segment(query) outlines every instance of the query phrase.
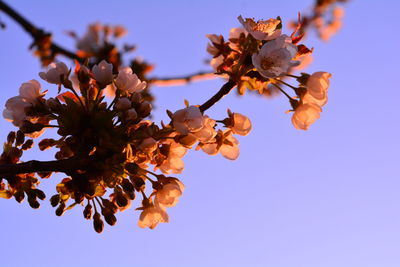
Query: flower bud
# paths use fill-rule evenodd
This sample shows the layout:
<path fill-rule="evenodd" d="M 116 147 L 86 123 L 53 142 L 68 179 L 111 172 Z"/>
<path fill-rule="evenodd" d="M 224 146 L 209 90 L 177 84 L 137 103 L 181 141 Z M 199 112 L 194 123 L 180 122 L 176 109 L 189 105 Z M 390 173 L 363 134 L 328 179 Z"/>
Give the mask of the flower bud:
<path fill-rule="evenodd" d="M 124 97 L 121 98 L 120 98 L 116 101 L 115 105 L 115 109 L 119 111 L 127 110 L 127 109 L 131 108 L 131 102 L 128 98 Z"/>
<path fill-rule="evenodd" d="M 92 207 L 89 202 L 84 209 L 83 214 L 85 219 L 89 219 L 88 220 L 92 218 Z"/>
<path fill-rule="evenodd" d="M 110 213 L 105 215 L 104 214 L 105 221 L 111 226 L 115 225 L 117 221 L 117 220 L 114 214 Z"/>
<path fill-rule="evenodd" d="M 136 119 L 137 119 L 137 113 L 135 109 L 133 108 L 129 109 L 128 109 L 125 114 L 126 116 L 126 120 L 128 121 L 132 121 Z"/>
<path fill-rule="evenodd" d="M 19 146 L 23 144 L 25 140 L 25 136 L 23 132 L 19 130 L 18 129 L 16 136 L 16 144 L 14 145 Z"/>
<path fill-rule="evenodd" d="M 122 194 L 116 194 L 116 198 L 115 199 L 116 203 L 118 206 L 119 207 L 126 207 L 128 205 L 128 201 L 126 197 Z"/>
<path fill-rule="evenodd" d="M 14 195 L 14 199 L 15 198 L 17 202 L 21 203 L 24 199 L 25 195 L 23 190 L 21 190 L 17 191 Z"/>
<path fill-rule="evenodd" d="M 16 133 L 13 131 L 12 131 L 8 134 L 7 139 L 7 143 L 10 144 L 14 143 L 16 137 Z"/>
<path fill-rule="evenodd" d="M 145 101 L 140 105 L 140 109 L 139 107 L 138 113 L 140 114 L 140 117 L 147 117 L 150 113 L 152 109 L 152 106 L 150 102 L 146 101 Z"/>
<path fill-rule="evenodd" d="M 39 208 L 40 207 L 40 203 L 36 200 L 36 197 L 34 197 L 28 196 L 28 202 L 31 207 L 35 209 Z"/>
<path fill-rule="evenodd" d="M 40 150 L 43 151 L 50 148 L 55 145 L 56 145 L 57 141 L 53 139 L 44 139 L 40 141 L 38 145 Z"/>
<path fill-rule="evenodd" d="M 31 139 L 30 139 L 26 140 L 26 142 L 22 145 L 21 149 L 23 150 L 27 150 L 31 149 L 33 145 L 33 140 Z"/>
<path fill-rule="evenodd" d="M 34 193 L 37 195 L 35 196 L 41 200 L 44 200 L 46 197 L 45 193 L 42 191 L 38 189 L 34 189 Z"/>
<path fill-rule="evenodd" d="M 55 212 L 56 216 L 62 216 L 65 211 L 65 208 L 66 206 L 64 202 L 62 202 L 58 207 Z"/>
<path fill-rule="evenodd" d="M 59 204 L 60 200 L 60 195 L 58 194 L 54 195 L 50 198 L 50 203 L 52 207 L 55 207 Z"/>
<path fill-rule="evenodd" d="M 127 179 L 123 179 L 121 183 L 122 187 L 125 192 L 129 193 L 134 191 L 134 187 L 132 183 Z"/>
<path fill-rule="evenodd" d="M 101 233 L 103 231 L 104 225 L 103 220 L 102 222 L 101 215 L 97 212 L 96 212 L 93 217 L 93 224 L 94 228 L 97 233 Z"/>

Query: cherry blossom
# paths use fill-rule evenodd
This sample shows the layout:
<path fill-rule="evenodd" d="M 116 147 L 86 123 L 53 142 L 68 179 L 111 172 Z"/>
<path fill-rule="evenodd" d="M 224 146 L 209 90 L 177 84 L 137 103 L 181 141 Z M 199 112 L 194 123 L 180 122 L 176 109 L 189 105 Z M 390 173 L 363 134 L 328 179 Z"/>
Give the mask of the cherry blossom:
<path fill-rule="evenodd" d="M 320 112 L 322 112 L 321 108 L 317 105 L 313 103 L 304 103 L 306 104 L 301 104 L 296 108 L 292 117 L 292 122 L 295 128 L 297 129 L 304 130 L 308 130 L 309 126 L 315 122 L 316 120 L 320 118 Z"/>
<path fill-rule="evenodd" d="M 59 62 L 57 63 L 53 63 L 49 65 L 49 69 L 45 72 L 40 72 L 39 75 L 41 78 L 49 83 L 56 84 L 62 84 L 64 80 L 68 78 L 69 69 L 68 68 L 63 62 Z"/>
<path fill-rule="evenodd" d="M 281 35 L 276 39 L 268 42 L 264 44 L 258 53 L 252 55 L 252 60 L 253 64 L 261 75 L 267 78 L 272 78 L 279 77 L 287 73 L 290 68 L 299 64 L 299 62 L 293 60 L 297 52 L 297 47 L 292 43 L 292 39 L 286 35 Z"/>
<path fill-rule="evenodd" d="M 247 18 L 244 20 L 242 16 L 239 16 L 238 19 L 239 21 L 244 27 L 255 39 L 260 40 L 266 40 L 266 41 L 275 39 L 281 34 L 281 30 L 276 28 L 281 22 L 280 20 L 276 19 L 260 20 L 256 22 L 252 19 L 251 18 Z"/>
<path fill-rule="evenodd" d="M 126 91 L 132 94 L 133 93 L 142 91 L 146 86 L 147 85 L 145 81 L 142 82 L 137 76 L 136 74 L 133 74 L 132 70 L 130 67 L 121 68 L 116 79 L 115 80 L 115 84 L 118 89 L 122 91 Z"/>
<path fill-rule="evenodd" d="M 155 203 L 157 203 L 161 206 L 168 207 L 172 207 L 176 205 L 178 201 L 184 190 L 184 186 L 182 182 L 177 179 L 169 178 L 171 179 L 165 179 L 164 178 L 165 182 L 162 186 L 162 188 L 157 190 L 155 194 Z"/>
<path fill-rule="evenodd" d="M 113 78 L 113 74 L 112 70 L 113 68 L 112 64 L 107 63 L 105 60 L 102 60 L 98 65 L 94 65 L 92 69 L 92 70 L 94 77 L 99 84 L 103 87 L 104 87 L 112 82 Z"/>
<path fill-rule="evenodd" d="M 154 229 L 158 224 L 159 223 L 164 223 L 169 222 L 169 217 L 164 207 L 150 203 L 152 204 L 147 204 L 143 209 L 140 215 L 139 221 L 138 222 L 138 226 L 142 228 L 146 228 L 147 227 L 151 229 Z"/>

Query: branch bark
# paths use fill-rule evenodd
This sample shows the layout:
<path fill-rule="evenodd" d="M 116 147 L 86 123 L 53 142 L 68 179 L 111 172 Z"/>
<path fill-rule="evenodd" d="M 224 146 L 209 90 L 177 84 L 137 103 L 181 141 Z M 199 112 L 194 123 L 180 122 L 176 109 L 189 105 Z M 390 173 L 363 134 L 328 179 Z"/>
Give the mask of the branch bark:
<path fill-rule="evenodd" d="M 210 108 L 212 106 L 220 100 L 226 95 L 236 86 L 236 82 L 229 80 L 228 82 L 224 84 L 218 92 L 203 104 L 199 107 L 200 111 L 203 112 Z"/>
<path fill-rule="evenodd" d="M 43 172 L 51 171 L 58 172 L 68 172 L 76 170 L 82 170 L 88 167 L 89 159 L 80 159 L 72 158 L 70 159 L 57 160 L 49 161 L 41 161 L 33 160 L 21 163 L 13 164 L 4 164 L 0 165 L 0 177 L 10 176 L 12 175 L 28 173 Z"/>
<path fill-rule="evenodd" d="M 44 30 L 39 28 L 34 25 L 24 17 L 3 1 L 0 0 L 0 10 L 1 10 L 16 22 L 33 38 L 35 42 L 39 42 L 42 38 L 49 34 L 44 31 Z M 73 60 L 78 60 L 79 62 L 83 62 L 83 58 L 53 42 L 52 43 L 50 48 L 53 54 L 61 54 Z"/>
<path fill-rule="evenodd" d="M 159 78 L 155 77 L 149 78 L 148 82 L 153 85 L 162 87 L 171 86 L 175 86 L 184 85 L 193 82 L 207 80 L 213 79 L 219 77 L 227 77 L 224 75 L 219 75 L 212 72 L 200 72 L 192 74 L 185 76 L 178 77 L 164 78 Z"/>

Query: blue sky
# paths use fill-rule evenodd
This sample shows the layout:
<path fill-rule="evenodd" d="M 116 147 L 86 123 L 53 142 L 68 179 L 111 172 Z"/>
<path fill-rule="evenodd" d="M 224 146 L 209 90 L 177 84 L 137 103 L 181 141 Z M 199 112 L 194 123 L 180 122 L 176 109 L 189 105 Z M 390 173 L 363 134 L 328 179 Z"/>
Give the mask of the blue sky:
<path fill-rule="evenodd" d="M 19 204 L 12 200 L 0 200 L 2 266 L 185 266 L 357 267 L 400 267 L 400 182 L 399 145 L 400 121 L 398 114 L 399 85 L 398 26 L 399 1 L 356 1 L 347 3 L 343 29 L 326 44 L 311 36 L 304 43 L 314 48 L 314 62 L 306 71 L 328 71 L 332 73 L 329 101 L 320 119 L 306 132 L 295 130 L 290 121 L 290 115 L 283 113 L 290 107 L 284 97 L 266 99 L 251 94 L 241 98 L 230 94 L 208 112 L 211 117 L 222 118 L 228 109 L 248 115 L 253 123 L 253 133 L 240 139 L 241 156 L 234 163 L 219 156 L 212 157 L 192 150 L 185 158 L 186 167 L 180 178 L 187 187 L 177 207 L 169 209 L 171 223 L 159 225 L 155 230 L 137 228 L 138 211 L 129 210 L 119 214 L 117 226 L 106 228 L 101 236 L 95 233 L 90 222 L 83 219 L 81 209 L 77 207 L 59 219 L 46 200 L 39 210 L 33 210 L 25 203 Z M 83 33 L 87 24 L 97 21 L 125 25 L 130 34 L 122 40 L 139 45 L 136 54 L 156 64 L 155 74 L 163 77 L 210 69 L 203 61 L 208 58 L 205 50 L 208 33 L 228 34 L 230 28 L 238 26 L 237 16 L 264 18 L 280 16 L 286 22 L 311 5 L 312 1 L 201 1 L 197 2 L 175 1 L 23 1 L 9 3 L 35 23 L 52 32 L 56 41 L 68 47 L 73 47 L 73 41 L 64 34 L 65 29 Z M 39 79 L 40 64 L 27 49 L 31 40 L 16 24 L 0 13 L 0 17 L 7 25 L 7 29 L 0 32 L 1 48 L 0 82 L 2 89 L 1 104 L 16 94 L 21 83 L 33 78 Z M 157 100 L 156 121 L 166 118 L 165 109 L 175 110 L 183 107 L 183 99 L 199 105 L 217 91 L 223 81 L 215 80 L 178 87 L 152 88 Z M 55 185 L 62 174 L 41 183 L 49 198 L 55 191 Z M 53 159 L 52 151 L 41 153 L 34 149 L 26 154 L 26 159 Z M 14 127 L 3 119 L 0 123 L 2 141 Z"/>

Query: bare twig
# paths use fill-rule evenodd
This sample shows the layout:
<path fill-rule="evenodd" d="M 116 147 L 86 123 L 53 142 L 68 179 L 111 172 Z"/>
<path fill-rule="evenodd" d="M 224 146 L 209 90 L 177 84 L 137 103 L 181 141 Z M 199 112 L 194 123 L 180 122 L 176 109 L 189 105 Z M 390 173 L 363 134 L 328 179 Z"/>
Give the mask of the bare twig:
<path fill-rule="evenodd" d="M 227 76 L 223 75 L 216 74 L 212 72 L 199 72 L 197 73 L 192 74 L 185 76 L 178 77 L 164 78 L 159 78 L 155 77 L 149 78 L 148 82 L 153 85 L 162 87 L 171 86 L 175 86 L 184 85 L 193 82 L 207 80 L 214 79 L 220 77 L 225 77 Z"/>
<path fill-rule="evenodd" d="M 43 38 L 50 35 L 42 29 L 38 28 L 16 11 L 7 4 L 4 1 L 0 0 L 0 9 L 16 22 L 33 38 L 35 43 L 37 43 Z M 76 60 L 83 62 L 83 58 L 80 57 L 74 53 L 64 48 L 53 42 L 50 47 L 53 54 L 61 54 L 71 59 Z"/>
<path fill-rule="evenodd" d="M 216 103 L 226 95 L 236 86 L 236 82 L 229 80 L 228 82 L 224 84 L 218 92 L 203 104 L 199 107 L 201 112 L 204 112 Z"/>
<path fill-rule="evenodd" d="M 0 177 L 10 176 L 13 175 L 26 173 L 43 172 L 51 171 L 60 172 L 70 172 L 76 170 L 80 170 L 84 169 L 88 167 L 88 159 L 84 160 L 80 159 L 76 159 L 66 159 L 50 161 L 40 161 L 34 160 L 21 163 L 13 164 L 0 164 Z"/>

